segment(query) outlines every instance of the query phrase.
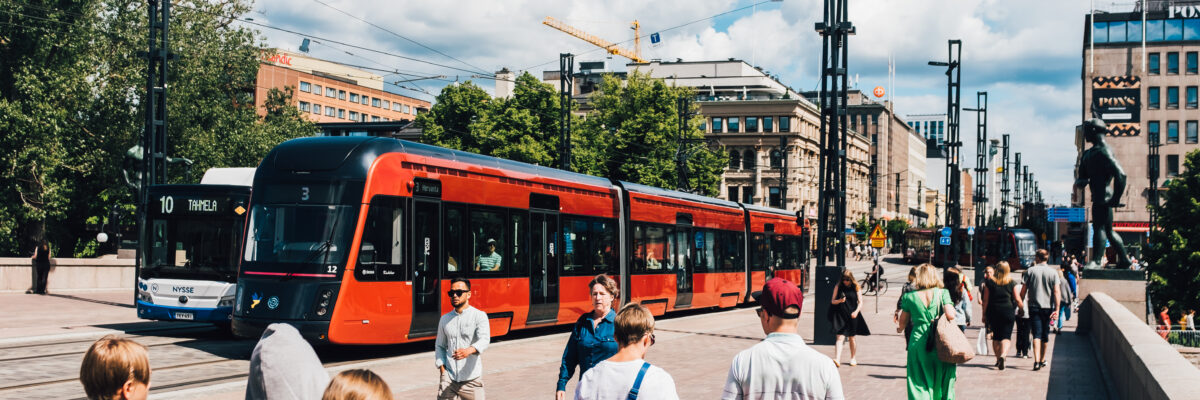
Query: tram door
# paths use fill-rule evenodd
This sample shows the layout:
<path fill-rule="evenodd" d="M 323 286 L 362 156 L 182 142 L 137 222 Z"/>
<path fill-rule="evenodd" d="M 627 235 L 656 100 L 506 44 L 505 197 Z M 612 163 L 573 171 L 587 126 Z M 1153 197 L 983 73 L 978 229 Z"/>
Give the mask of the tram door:
<path fill-rule="evenodd" d="M 412 224 L 413 230 L 413 246 L 411 252 L 414 256 L 412 279 L 413 283 L 413 317 L 409 335 L 410 339 L 436 335 L 440 314 L 439 302 L 441 298 L 439 291 L 439 275 L 440 267 L 439 256 L 443 253 L 440 247 L 441 239 L 440 203 L 418 199 L 414 201 Z"/>
<path fill-rule="evenodd" d="M 691 306 L 693 294 L 693 265 L 695 261 L 692 256 L 695 252 L 695 243 L 691 234 L 691 216 L 680 216 L 674 234 L 674 242 L 675 248 L 672 255 L 676 257 L 677 293 L 675 308 L 687 308 Z"/>
<path fill-rule="evenodd" d="M 558 255 L 560 251 L 558 243 L 559 233 L 559 216 L 554 213 L 535 211 L 530 212 L 531 233 L 530 244 L 531 248 L 530 273 L 530 306 L 526 324 L 536 324 L 556 321 L 558 312 Z"/>

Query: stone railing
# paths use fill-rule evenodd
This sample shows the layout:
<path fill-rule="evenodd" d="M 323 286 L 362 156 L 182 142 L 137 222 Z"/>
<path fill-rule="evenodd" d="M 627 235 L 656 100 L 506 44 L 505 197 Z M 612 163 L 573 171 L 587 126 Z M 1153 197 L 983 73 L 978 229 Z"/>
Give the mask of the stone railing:
<path fill-rule="evenodd" d="M 1081 305 L 1079 311 L 1079 333 L 1089 335 L 1097 359 L 1110 381 L 1110 398 L 1129 399 L 1194 399 L 1200 391 L 1200 370 L 1190 363 L 1140 318 L 1104 292 L 1091 292 Z"/>
<path fill-rule="evenodd" d="M 51 292 L 126 289 L 132 290 L 135 282 L 134 263 L 133 259 L 97 258 L 78 259 L 74 258 L 54 258 L 52 262 L 52 267 L 48 277 L 48 287 Z M 32 283 L 32 267 L 30 258 L 0 258 L 0 293 L 10 293 L 23 292 L 30 288 Z"/>

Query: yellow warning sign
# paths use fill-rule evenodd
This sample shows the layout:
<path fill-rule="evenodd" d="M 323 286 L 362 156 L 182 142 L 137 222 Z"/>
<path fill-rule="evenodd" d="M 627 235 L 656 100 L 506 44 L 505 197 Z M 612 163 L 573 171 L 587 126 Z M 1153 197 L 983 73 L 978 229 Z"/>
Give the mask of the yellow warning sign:
<path fill-rule="evenodd" d="M 871 244 L 872 248 L 882 248 L 886 246 L 886 241 L 887 237 L 881 226 L 877 225 L 874 229 L 870 236 Z"/>

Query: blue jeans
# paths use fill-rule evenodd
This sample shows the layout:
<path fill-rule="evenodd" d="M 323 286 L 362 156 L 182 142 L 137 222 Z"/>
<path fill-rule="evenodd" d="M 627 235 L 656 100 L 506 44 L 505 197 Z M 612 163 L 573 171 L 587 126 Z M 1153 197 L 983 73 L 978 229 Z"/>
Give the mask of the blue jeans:
<path fill-rule="evenodd" d="M 1048 342 L 1050 326 L 1050 317 L 1054 310 L 1049 308 L 1029 307 L 1032 338 L 1036 340 L 1039 339 L 1043 342 Z"/>

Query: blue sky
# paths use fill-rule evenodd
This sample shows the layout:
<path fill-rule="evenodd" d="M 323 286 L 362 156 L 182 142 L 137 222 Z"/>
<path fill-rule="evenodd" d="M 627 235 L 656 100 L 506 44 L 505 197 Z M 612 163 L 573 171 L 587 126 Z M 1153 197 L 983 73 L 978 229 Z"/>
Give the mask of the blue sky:
<path fill-rule="evenodd" d="M 631 20 L 639 20 L 643 35 L 661 31 L 662 43 L 651 47 L 648 38 L 642 41 L 643 57 L 692 61 L 738 58 L 762 67 L 796 90 L 811 90 L 819 83 L 820 37 L 812 30 L 824 3 L 819 0 L 789 0 L 770 2 L 714 18 L 709 17 L 758 3 L 751 1 L 716 0 L 602 1 L 509 0 L 389 1 L 377 0 L 259 0 L 250 15 L 256 22 L 471 71 L 491 73 L 504 67 L 540 75 L 543 70 L 556 69 L 559 52 L 578 53 L 577 61 L 606 59 L 605 54 L 589 44 L 540 24 L 549 15 L 614 42 L 632 39 Z M 1068 204 L 1075 157 L 1073 128 L 1081 118 L 1081 79 L 1083 22 L 1091 3 L 1081 0 L 851 0 L 849 17 L 859 32 L 849 40 L 851 75 L 857 75 L 859 88 L 887 87 L 887 65 L 890 54 L 896 61 L 894 97 L 897 114 L 941 113 L 946 109 L 944 68 L 926 66 L 929 60 L 946 60 L 947 39 L 963 40 L 962 106 L 975 107 L 975 91 L 989 91 L 989 136 L 1011 133 L 1013 152 L 1022 152 L 1050 202 Z M 429 100 L 449 82 L 471 80 L 490 90 L 493 81 L 471 77 L 472 73 L 323 42 L 310 46 L 312 56 L 404 73 L 386 76 L 391 81 L 419 76 L 446 75 L 446 80 L 426 80 L 390 88 L 397 93 Z M 974 164 L 975 112 L 962 112 L 962 136 L 968 143 L 962 151 L 964 167 Z M 295 50 L 303 37 L 261 28 L 266 45 Z M 337 9 L 384 28 L 393 34 L 346 16 Z M 626 60 L 613 56 L 610 63 L 622 69 Z M 702 22 L 665 30 L 697 19 Z"/>

